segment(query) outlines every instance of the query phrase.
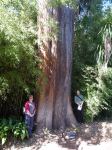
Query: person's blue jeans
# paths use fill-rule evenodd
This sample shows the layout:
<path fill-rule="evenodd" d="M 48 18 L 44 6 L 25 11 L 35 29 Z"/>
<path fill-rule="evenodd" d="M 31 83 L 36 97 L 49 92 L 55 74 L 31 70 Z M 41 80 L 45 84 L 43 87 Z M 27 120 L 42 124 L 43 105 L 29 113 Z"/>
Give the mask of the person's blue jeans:
<path fill-rule="evenodd" d="M 25 117 L 25 123 L 27 127 L 29 136 L 31 137 L 32 136 L 32 132 L 34 124 L 34 117 L 30 117 L 30 116 L 26 114 Z"/>

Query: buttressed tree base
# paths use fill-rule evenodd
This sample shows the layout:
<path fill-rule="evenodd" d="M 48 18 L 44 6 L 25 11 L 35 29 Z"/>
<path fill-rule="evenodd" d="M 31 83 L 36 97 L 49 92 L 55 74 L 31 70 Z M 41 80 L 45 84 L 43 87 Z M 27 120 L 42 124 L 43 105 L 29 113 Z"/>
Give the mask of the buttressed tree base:
<path fill-rule="evenodd" d="M 72 59 L 72 44 L 73 40 L 74 22 L 74 10 L 66 6 L 60 5 L 58 7 L 52 8 L 52 7 L 48 5 L 48 1 L 46 0 L 38 0 L 38 42 L 41 61 L 40 67 L 42 68 L 44 76 L 41 82 L 42 89 L 41 90 L 38 104 L 37 121 L 38 125 L 38 129 L 44 128 L 53 129 L 63 129 L 66 127 L 70 127 L 76 124 L 76 121 L 72 110 L 70 98 L 71 85 L 71 81 Z"/>

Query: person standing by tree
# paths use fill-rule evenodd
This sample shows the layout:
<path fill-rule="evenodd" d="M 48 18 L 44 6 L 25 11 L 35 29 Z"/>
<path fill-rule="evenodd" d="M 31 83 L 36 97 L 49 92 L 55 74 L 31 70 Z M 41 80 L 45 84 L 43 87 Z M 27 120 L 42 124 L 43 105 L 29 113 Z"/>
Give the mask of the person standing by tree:
<path fill-rule="evenodd" d="M 31 95 L 30 94 L 29 99 L 25 104 L 25 123 L 27 127 L 29 136 L 30 138 L 32 136 L 32 132 L 34 124 L 34 117 L 36 109 L 35 110 L 35 105 L 33 101 L 33 95 Z"/>
<path fill-rule="evenodd" d="M 81 95 L 79 90 L 77 90 L 77 94 L 74 99 L 74 100 L 77 105 L 76 109 L 77 107 L 76 114 L 76 118 L 79 123 L 83 123 L 83 106 L 84 100 L 82 95 Z"/>

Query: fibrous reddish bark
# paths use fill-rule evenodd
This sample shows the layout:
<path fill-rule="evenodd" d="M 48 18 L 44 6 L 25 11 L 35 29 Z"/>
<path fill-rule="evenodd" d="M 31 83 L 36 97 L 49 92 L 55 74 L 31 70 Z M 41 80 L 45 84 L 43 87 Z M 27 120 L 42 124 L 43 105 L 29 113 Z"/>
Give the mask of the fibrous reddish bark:
<path fill-rule="evenodd" d="M 67 126 L 71 126 L 76 124 L 76 121 L 74 116 L 72 110 L 70 99 L 71 81 L 72 59 L 72 43 L 73 39 L 74 21 L 74 13 L 72 9 L 68 7 L 62 6 L 55 8 L 48 8 L 47 1 L 48 0 L 38 0 L 39 11 L 38 22 L 38 42 L 40 54 L 41 62 L 41 67 L 46 78 L 46 82 L 44 78 L 42 79 L 41 84 L 42 88 L 40 92 L 40 96 L 38 106 L 37 118 L 38 128 L 42 128 L 55 129 L 65 128 Z M 55 21 L 55 23 L 57 23 L 58 30 L 57 34 L 54 30 L 55 28 L 53 26 L 49 25 L 50 19 Z M 50 33 L 54 32 L 54 35 Z"/>

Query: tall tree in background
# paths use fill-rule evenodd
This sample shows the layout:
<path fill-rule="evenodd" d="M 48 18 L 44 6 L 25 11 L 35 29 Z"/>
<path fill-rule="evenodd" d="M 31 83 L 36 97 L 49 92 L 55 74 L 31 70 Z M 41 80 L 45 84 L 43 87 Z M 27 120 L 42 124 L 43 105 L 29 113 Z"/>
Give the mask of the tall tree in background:
<path fill-rule="evenodd" d="M 39 100 L 37 117 L 38 127 L 41 128 L 56 129 L 65 128 L 66 126 L 70 126 L 75 125 L 76 121 L 73 114 L 70 100 L 71 80 L 72 58 L 72 43 L 73 39 L 74 23 L 74 11 L 68 6 L 60 5 L 59 2 L 55 8 L 54 8 L 50 5 L 48 0 L 38 0 L 38 44 L 40 52 L 41 62 L 41 67 L 45 76 L 46 80 L 42 79 L 41 83 L 42 87 Z M 51 3 L 53 2 L 52 0 Z"/>

